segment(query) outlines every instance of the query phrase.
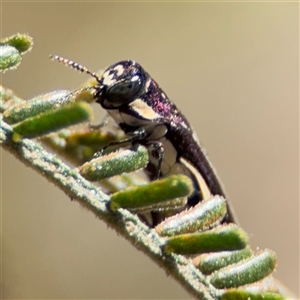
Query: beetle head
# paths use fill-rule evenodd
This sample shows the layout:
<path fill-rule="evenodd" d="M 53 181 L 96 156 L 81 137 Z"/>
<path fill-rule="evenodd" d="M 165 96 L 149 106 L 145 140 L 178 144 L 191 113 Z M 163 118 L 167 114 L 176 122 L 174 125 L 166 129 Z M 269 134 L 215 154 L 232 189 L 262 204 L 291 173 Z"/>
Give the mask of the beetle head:
<path fill-rule="evenodd" d="M 140 95 L 145 85 L 146 79 L 146 73 L 140 65 L 134 61 L 130 60 L 125 60 L 114 64 L 105 71 L 100 79 L 99 85 L 95 86 L 95 94 L 94 94 L 96 101 L 101 104 L 103 108 L 108 109 L 116 109 L 121 106 L 130 103 Z"/>

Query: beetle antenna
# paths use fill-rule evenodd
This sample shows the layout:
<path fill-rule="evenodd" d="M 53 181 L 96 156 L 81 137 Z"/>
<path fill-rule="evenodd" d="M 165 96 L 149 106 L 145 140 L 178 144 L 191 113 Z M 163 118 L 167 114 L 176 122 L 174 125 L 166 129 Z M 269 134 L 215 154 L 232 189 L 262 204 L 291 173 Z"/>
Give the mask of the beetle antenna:
<path fill-rule="evenodd" d="M 78 71 L 82 73 L 85 73 L 90 75 L 96 79 L 98 83 L 100 80 L 99 76 L 95 73 L 91 71 L 84 66 L 77 63 L 73 61 L 62 57 L 57 55 L 50 55 L 50 57 L 52 60 L 60 62 L 64 64 L 65 65 L 77 70 Z"/>

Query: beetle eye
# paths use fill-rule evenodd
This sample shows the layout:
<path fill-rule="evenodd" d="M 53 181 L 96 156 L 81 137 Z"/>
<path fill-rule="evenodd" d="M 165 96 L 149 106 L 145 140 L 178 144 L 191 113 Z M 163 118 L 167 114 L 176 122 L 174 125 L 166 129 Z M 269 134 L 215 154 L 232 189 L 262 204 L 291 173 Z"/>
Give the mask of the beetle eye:
<path fill-rule="evenodd" d="M 109 87 L 108 88 L 106 92 L 106 99 L 114 106 L 121 105 L 129 102 L 139 95 L 139 93 L 143 87 L 143 80 L 139 75 L 135 75 L 129 79 L 130 80 L 126 79 L 123 81 L 117 82 L 117 83 Z"/>

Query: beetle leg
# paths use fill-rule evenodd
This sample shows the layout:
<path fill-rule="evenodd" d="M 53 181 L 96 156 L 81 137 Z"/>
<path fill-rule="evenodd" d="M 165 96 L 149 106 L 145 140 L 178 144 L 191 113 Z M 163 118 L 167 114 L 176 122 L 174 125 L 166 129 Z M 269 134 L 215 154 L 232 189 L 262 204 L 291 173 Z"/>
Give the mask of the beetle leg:
<path fill-rule="evenodd" d="M 164 147 L 162 142 L 156 141 L 150 141 L 148 142 L 147 143 L 147 147 L 151 147 L 151 154 L 157 158 L 158 160 L 154 177 L 153 179 L 155 180 L 160 178 L 161 172 L 161 168 L 164 156 Z"/>
<path fill-rule="evenodd" d="M 99 124 L 94 124 L 96 125 L 90 124 L 89 123 L 89 128 L 91 128 L 93 130 L 98 130 L 107 125 L 110 119 L 111 118 L 109 114 L 107 113 Z"/>
<path fill-rule="evenodd" d="M 100 157 L 106 149 L 112 146 L 120 146 L 125 144 L 132 143 L 138 140 L 142 139 L 146 136 L 146 132 L 144 128 L 138 128 L 132 132 L 128 138 L 118 141 L 112 142 L 109 144 L 103 147 L 101 151 L 95 153 L 94 156 L 95 157 Z"/>

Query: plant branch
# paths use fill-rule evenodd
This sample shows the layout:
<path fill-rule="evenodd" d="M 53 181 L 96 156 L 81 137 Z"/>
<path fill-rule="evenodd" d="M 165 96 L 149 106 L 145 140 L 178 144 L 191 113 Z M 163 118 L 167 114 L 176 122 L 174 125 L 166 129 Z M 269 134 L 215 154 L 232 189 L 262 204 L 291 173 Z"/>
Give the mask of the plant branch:
<path fill-rule="evenodd" d="M 88 181 L 81 176 L 76 169 L 71 168 L 55 156 L 48 152 L 38 143 L 35 140 L 23 139 L 18 143 L 12 142 L 12 128 L 1 119 L 0 134 L 0 140 L 4 149 L 6 149 L 22 162 L 33 169 L 53 183 L 73 199 L 92 212 L 129 241 L 137 248 L 146 254 L 169 274 L 173 276 L 185 289 L 195 297 L 199 299 L 208 300 L 214 299 L 219 292 L 209 284 L 205 276 L 193 266 L 190 260 L 181 255 L 173 254 L 165 256 L 162 252 L 161 248 L 165 242 L 155 231 L 149 228 L 139 220 L 137 216 L 124 209 L 120 209 L 113 213 L 107 209 L 107 204 L 109 200 L 109 196 L 102 192 L 101 189 Z"/>

